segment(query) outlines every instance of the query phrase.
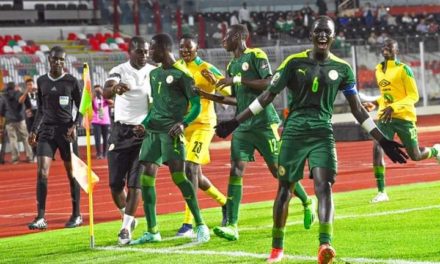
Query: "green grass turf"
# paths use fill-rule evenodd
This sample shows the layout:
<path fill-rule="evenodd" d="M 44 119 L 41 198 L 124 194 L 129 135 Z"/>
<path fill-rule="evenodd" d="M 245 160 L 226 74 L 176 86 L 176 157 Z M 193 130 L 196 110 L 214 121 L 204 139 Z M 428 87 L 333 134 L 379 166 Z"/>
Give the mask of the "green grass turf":
<path fill-rule="evenodd" d="M 242 205 L 240 217 L 240 241 L 229 242 L 216 237 L 213 233 L 209 243 L 186 247 L 190 239 L 181 239 L 167 240 L 160 243 L 126 247 L 117 247 L 117 234 L 120 227 L 119 221 L 95 225 L 96 250 L 89 249 L 88 227 L 41 232 L 17 237 L 0 239 L 0 263 L 162 263 L 265 263 L 265 258 L 271 249 L 272 201 L 250 204 Z M 386 261 L 388 259 L 404 260 L 410 263 L 417 261 L 440 262 L 440 213 L 439 192 L 440 182 L 407 185 L 387 188 L 390 202 L 370 205 L 369 200 L 376 194 L 373 189 L 335 194 L 336 215 L 333 244 L 337 251 L 337 263 L 403 263 Z M 291 202 L 285 246 L 286 259 L 281 263 L 316 263 L 315 257 L 318 249 L 318 224 L 314 225 L 311 230 L 305 230 L 302 225 L 302 208 L 296 198 Z M 183 220 L 183 213 L 160 215 L 158 219 L 163 239 L 171 239 Z M 208 225 L 212 228 L 220 222 L 221 215 L 220 208 L 212 208 L 203 211 L 203 215 Z M 145 219 L 140 217 L 140 223 L 134 234 L 135 238 L 139 237 L 145 228 Z M 231 254 L 235 252 L 241 252 L 248 255 L 242 257 L 221 254 Z M 188 254 L 178 254 L 179 250 Z M 360 258 L 367 259 L 362 262 Z"/>

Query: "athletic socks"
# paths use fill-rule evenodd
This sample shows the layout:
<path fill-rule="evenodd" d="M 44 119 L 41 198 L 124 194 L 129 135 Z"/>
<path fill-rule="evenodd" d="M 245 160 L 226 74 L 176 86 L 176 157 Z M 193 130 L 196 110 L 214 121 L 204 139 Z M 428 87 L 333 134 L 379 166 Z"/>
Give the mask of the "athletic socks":
<path fill-rule="evenodd" d="M 331 244 L 333 231 L 333 227 L 332 223 L 320 223 L 319 226 L 319 239 L 320 245 L 325 244 Z"/>
<path fill-rule="evenodd" d="M 285 227 L 279 227 L 281 228 L 273 227 L 272 230 L 272 248 L 284 248 L 284 247 Z"/>
<path fill-rule="evenodd" d="M 235 225 L 239 222 L 238 221 L 239 208 L 242 197 L 243 187 L 243 178 L 238 176 L 230 176 L 229 180 L 228 189 L 227 205 L 228 221 L 229 224 Z"/>
<path fill-rule="evenodd" d="M 304 188 L 300 182 L 298 182 L 295 184 L 294 193 L 296 197 L 298 197 L 301 201 L 303 205 L 303 206 L 307 206 L 309 203 L 307 202 L 310 202 L 307 194 Z"/>
<path fill-rule="evenodd" d="M 383 166 L 373 166 L 375 178 L 376 178 L 377 187 L 379 192 L 384 192 L 385 186 L 385 167 Z"/>
<path fill-rule="evenodd" d="M 37 182 L 36 186 L 37 192 L 36 190 L 37 202 L 37 218 L 44 218 L 45 214 L 45 209 L 47 193 L 47 178 L 37 177 Z"/>
<path fill-rule="evenodd" d="M 212 185 L 205 191 L 204 192 L 213 199 L 215 200 L 222 206 L 226 204 L 226 197 L 214 186 Z M 185 211 L 183 224 L 192 224 L 193 218 L 192 214 L 187 204 L 185 204 Z"/>
<path fill-rule="evenodd" d="M 226 197 L 213 185 L 212 185 L 204 192 L 213 199 L 217 201 L 221 206 L 225 205 L 227 201 Z"/>
<path fill-rule="evenodd" d="M 118 208 L 119 211 L 121 215 L 121 218 L 123 218 L 125 214 L 125 207 L 123 208 Z"/>
<path fill-rule="evenodd" d="M 72 202 L 72 216 L 80 216 L 80 186 L 78 182 L 73 178 L 69 178 L 70 189 Z"/>
<path fill-rule="evenodd" d="M 183 224 L 187 224 L 192 225 L 193 218 L 190 208 L 189 208 L 187 203 L 185 203 L 185 211 Z"/>
<path fill-rule="evenodd" d="M 132 221 L 134 221 L 134 216 L 132 216 L 124 214 L 123 219 L 123 221 L 121 229 L 126 229 L 130 231 L 130 232 L 132 231 L 130 226 L 131 226 Z"/>
<path fill-rule="evenodd" d="M 156 210 L 156 198 L 155 181 L 156 181 L 155 177 L 150 176 L 145 174 L 142 174 L 140 179 L 141 183 L 142 194 L 144 211 L 147 223 L 148 232 L 153 233 L 158 233 L 157 227 Z"/>
<path fill-rule="evenodd" d="M 191 183 L 187 178 L 184 172 L 173 172 L 172 175 L 173 182 L 177 185 L 181 192 L 191 212 L 194 217 L 195 222 L 197 226 L 203 224 L 203 222 L 198 204 L 198 203 L 194 189 L 194 188 Z"/>
<path fill-rule="evenodd" d="M 439 152 L 435 147 L 431 147 L 430 150 L 428 157 L 429 158 L 433 157 L 436 158 L 439 153 Z"/>

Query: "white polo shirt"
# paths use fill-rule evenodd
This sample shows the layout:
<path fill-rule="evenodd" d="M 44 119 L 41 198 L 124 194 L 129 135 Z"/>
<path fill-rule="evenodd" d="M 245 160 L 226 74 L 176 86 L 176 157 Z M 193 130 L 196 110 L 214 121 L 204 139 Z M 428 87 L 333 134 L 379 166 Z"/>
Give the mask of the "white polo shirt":
<path fill-rule="evenodd" d="M 156 67 L 149 64 L 147 64 L 142 68 L 138 70 L 132 67 L 129 61 L 128 61 L 111 69 L 108 79 L 105 81 L 112 80 L 127 84 L 130 90 L 121 95 L 116 94 L 114 106 L 114 121 L 130 125 L 136 125 L 141 123 L 147 115 L 148 111 L 148 106 L 151 95 L 150 77 L 149 79 L 150 72 Z"/>

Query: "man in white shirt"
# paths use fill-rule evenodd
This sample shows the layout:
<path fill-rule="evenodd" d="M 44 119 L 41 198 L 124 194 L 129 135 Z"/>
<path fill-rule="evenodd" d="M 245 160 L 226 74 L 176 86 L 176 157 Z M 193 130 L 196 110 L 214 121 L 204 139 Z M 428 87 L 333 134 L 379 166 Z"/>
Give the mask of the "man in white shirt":
<path fill-rule="evenodd" d="M 251 21 L 250 16 L 250 12 L 247 8 L 247 3 L 245 2 L 243 2 L 242 7 L 239 11 L 239 15 L 238 17 L 241 24 L 245 24 L 246 25 L 249 32 L 253 31 L 252 30 L 250 22 Z"/>
<path fill-rule="evenodd" d="M 109 73 L 109 78 L 105 81 L 103 96 L 108 99 L 114 98 L 114 123 L 109 141 L 108 157 L 109 171 L 109 183 L 113 200 L 120 211 L 123 218 L 122 226 L 118 236 L 118 244 L 125 245 L 131 241 L 131 233 L 136 225 L 135 215 L 140 196 L 140 180 L 141 166 L 139 162 L 139 153 L 143 138 L 137 137 L 132 130 L 134 126 L 141 123 L 147 115 L 149 101 L 151 97 L 151 90 L 149 77 L 150 73 L 155 67 L 147 63 L 148 53 L 148 44 L 142 37 L 136 36 L 130 39 L 129 48 L 129 61 L 121 64 L 113 68 Z M 127 195 L 124 190 L 125 184 L 128 189 Z"/>

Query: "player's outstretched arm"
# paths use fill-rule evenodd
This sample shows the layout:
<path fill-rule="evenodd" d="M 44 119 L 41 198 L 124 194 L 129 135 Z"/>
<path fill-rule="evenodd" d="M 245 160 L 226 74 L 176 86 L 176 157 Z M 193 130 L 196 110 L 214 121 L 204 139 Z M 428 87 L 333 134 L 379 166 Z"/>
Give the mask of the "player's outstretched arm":
<path fill-rule="evenodd" d="M 221 89 L 222 88 L 229 86 L 236 85 L 240 84 L 245 86 L 256 90 L 263 91 L 270 85 L 271 79 L 272 78 L 260 79 L 247 79 L 243 78 L 240 76 L 236 76 L 232 77 L 228 77 L 221 79 L 216 83 L 216 87 Z"/>
<path fill-rule="evenodd" d="M 218 103 L 230 105 L 237 105 L 237 102 L 235 97 L 231 96 L 220 95 L 207 93 L 200 89 L 196 88 L 195 87 L 195 92 L 204 98 Z"/>
<path fill-rule="evenodd" d="M 260 112 L 269 104 L 273 101 L 276 96 L 277 95 L 267 90 L 266 90 L 251 103 L 247 109 L 240 113 L 233 119 L 226 121 L 220 122 L 216 127 L 216 134 L 220 137 L 225 138 L 233 132 L 239 125 L 241 123 L 253 116 L 258 114 Z"/>
<path fill-rule="evenodd" d="M 119 83 L 114 80 L 109 80 L 105 82 L 103 93 L 103 97 L 106 99 L 112 99 L 115 95 L 116 94 L 121 95 L 130 90 L 130 89 L 127 84 L 119 82 Z"/>
<path fill-rule="evenodd" d="M 357 94 L 356 93 L 348 95 L 345 95 L 350 105 L 351 111 L 355 118 L 361 125 L 380 145 L 389 158 L 395 163 L 406 163 L 406 159 L 408 159 L 408 155 L 402 150 L 403 146 L 395 141 L 387 139 L 379 129 L 378 129 L 373 120 L 369 115 L 366 110 L 362 105 Z"/>

